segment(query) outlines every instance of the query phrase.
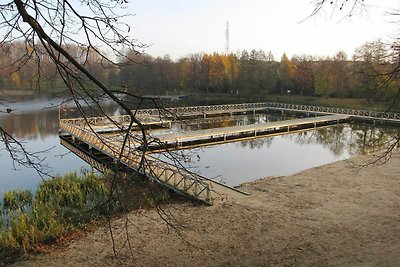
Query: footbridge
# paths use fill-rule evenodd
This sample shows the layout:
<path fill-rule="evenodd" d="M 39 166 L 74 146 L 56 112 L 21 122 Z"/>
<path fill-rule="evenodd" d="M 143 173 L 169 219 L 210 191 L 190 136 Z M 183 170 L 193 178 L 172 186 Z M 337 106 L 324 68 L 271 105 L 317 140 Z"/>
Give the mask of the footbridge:
<path fill-rule="evenodd" d="M 268 112 L 289 112 L 302 113 L 309 117 L 299 119 L 240 126 L 227 127 L 180 133 L 166 132 L 146 136 L 149 140 L 145 147 L 141 141 L 141 136 L 136 133 L 130 133 L 128 138 L 124 138 L 131 121 L 129 116 L 125 115 L 118 116 L 66 119 L 60 119 L 59 123 L 61 143 L 95 167 L 103 172 L 115 161 L 120 162 L 124 167 L 138 172 L 185 196 L 196 199 L 211 205 L 217 196 L 229 196 L 236 200 L 244 197 L 248 194 L 197 174 L 175 164 L 164 161 L 152 155 L 150 151 L 160 151 L 168 149 L 180 149 L 197 146 L 223 143 L 259 137 L 292 133 L 346 122 L 361 121 L 384 124 L 400 125 L 400 114 L 349 109 L 275 103 L 247 103 L 241 104 L 183 107 L 159 109 L 145 109 L 135 111 L 136 118 L 147 128 L 158 127 L 169 128 L 172 121 L 188 118 L 204 118 L 225 115 Z M 132 131 L 136 131 L 139 125 L 134 125 Z"/>

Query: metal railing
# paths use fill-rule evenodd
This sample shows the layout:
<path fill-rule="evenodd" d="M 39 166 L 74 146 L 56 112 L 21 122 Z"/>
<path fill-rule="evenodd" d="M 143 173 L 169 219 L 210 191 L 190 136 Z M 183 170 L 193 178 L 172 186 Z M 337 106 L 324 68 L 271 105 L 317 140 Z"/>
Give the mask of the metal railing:
<path fill-rule="evenodd" d="M 384 112 L 366 110 L 350 109 L 345 108 L 329 107 L 318 106 L 302 105 L 296 104 L 274 103 L 266 103 L 266 108 L 274 108 L 290 110 L 295 110 L 316 113 L 342 114 L 348 115 L 371 118 L 379 119 L 383 119 L 400 120 L 400 113 Z"/>
<path fill-rule="evenodd" d="M 199 106 L 180 107 L 157 109 L 144 109 L 133 111 L 141 122 L 146 123 L 150 123 L 158 121 L 162 121 L 162 118 L 174 116 L 178 117 L 184 115 L 194 115 L 226 113 L 243 112 L 255 111 L 271 109 L 282 109 L 300 111 L 312 113 L 342 114 L 368 118 L 381 119 L 400 120 L 400 114 L 398 113 L 363 110 L 343 108 L 305 105 L 265 102 L 253 103 L 231 104 L 221 105 Z M 89 117 L 85 119 L 81 118 L 67 119 L 61 119 L 65 122 L 78 125 L 83 125 L 87 122 L 92 125 L 103 125 L 112 123 L 114 121 L 121 124 L 130 122 L 130 116 L 126 115 L 118 115 L 120 116 L 100 117 Z"/>
<path fill-rule="evenodd" d="M 180 115 L 197 114 L 218 113 L 222 113 L 237 112 L 246 111 L 261 110 L 267 108 L 266 103 L 244 103 L 242 104 L 231 104 L 221 105 L 199 106 L 177 107 L 173 108 L 155 109 L 146 109 L 138 110 L 137 113 L 139 115 L 164 116 L 170 114 L 179 117 Z"/>
<path fill-rule="evenodd" d="M 107 165 L 100 162 L 87 154 L 83 152 L 75 146 L 70 143 L 62 138 L 60 140 L 61 145 L 62 145 L 85 161 L 99 171 L 103 173 L 110 171 L 110 170 L 107 166 Z"/>
<path fill-rule="evenodd" d="M 131 122 L 131 119 L 129 115 L 119 115 L 115 116 L 104 116 L 81 118 L 71 118 L 59 119 L 65 122 L 70 124 L 81 125 L 88 125 L 86 124 L 95 125 L 99 125 L 120 124 L 126 124 Z M 146 116 L 143 114 L 137 114 L 137 119 L 144 124 L 149 123 L 156 122 L 160 122 L 163 120 L 159 120 L 161 119 L 150 116 Z"/>
<path fill-rule="evenodd" d="M 200 106 L 169 108 L 163 109 L 167 112 L 174 114 L 178 117 L 183 114 L 195 114 L 218 113 L 218 112 L 223 113 L 247 111 L 254 111 L 270 109 L 283 109 L 301 111 L 313 113 L 318 113 L 341 114 L 363 117 L 382 119 L 400 120 L 400 114 L 398 113 L 374 111 L 332 107 L 317 106 L 293 104 L 266 102 L 262 102 L 260 103 L 254 103 L 232 104 L 222 105 Z M 162 116 L 164 114 L 158 109 L 144 109 L 136 111 L 138 115 Z"/>
<path fill-rule="evenodd" d="M 140 172 L 148 177 L 157 181 L 178 192 L 200 200 L 208 204 L 212 204 L 212 197 L 209 183 L 196 174 L 184 169 L 152 157 L 148 155 L 144 155 L 134 150 L 123 149 L 120 145 L 121 143 L 110 142 L 101 136 L 87 130 L 74 124 L 69 123 L 68 121 L 60 120 L 60 129 L 69 133 L 76 138 L 95 148 L 105 154 L 114 159 L 120 159 L 121 163 Z M 142 165 L 142 160 L 146 163 Z"/>

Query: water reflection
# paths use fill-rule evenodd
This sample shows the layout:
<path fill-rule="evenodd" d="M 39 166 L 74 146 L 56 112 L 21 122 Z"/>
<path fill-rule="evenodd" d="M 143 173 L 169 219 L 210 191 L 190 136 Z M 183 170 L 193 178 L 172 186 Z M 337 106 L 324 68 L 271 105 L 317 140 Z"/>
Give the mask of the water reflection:
<path fill-rule="evenodd" d="M 295 117 L 291 115 L 271 114 L 255 114 L 253 115 L 238 115 L 230 116 L 214 117 L 197 119 L 185 120 L 180 121 L 176 122 L 172 125 L 172 130 L 177 132 L 182 131 L 194 131 L 204 129 L 237 126 L 265 123 L 267 122 L 280 121 L 285 120 L 294 119 Z"/>
<path fill-rule="evenodd" d="M 49 151 L 37 154 L 43 161 L 43 166 L 49 166 L 48 171 L 49 175 L 63 174 L 67 172 L 75 171 L 79 172 L 83 168 L 91 169 L 84 161 L 60 145 L 58 133 L 59 106 L 63 99 L 53 99 L 52 101 L 46 100 L 39 100 L 20 103 L 12 103 L 13 112 L 9 114 L 5 112 L 0 113 L 0 123 L 1 127 L 19 141 L 23 143 L 25 149 L 30 152 L 35 152 L 49 150 Z M 42 179 L 35 170 L 18 165 L 12 160 L 3 143 L 0 143 L 0 168 L 2 171 L 0 178 L 0 197 L 5 191 L 17 188 L 35 190 L 38 184 Z M 109 103 L 102 106 L 103 110 L 108 114 L 113 115 L 119 112 L 119 109 Z M 75 117 L 79 114 L 76 110 L 65 106 L 63 116 Z"/>
<path fill-rule="evenodd" d="M 358 155 L 375 152 L 383 149 L 383 145 L 398 133 L 398 129 L 359 124 L 342 124 L 319 129 L 279 136 L 255 139 L 215 146 L 210 146 L 195 150 L 196 154 L 185 161 L 186 166 L 192 170 L 207 177 L 213 177 L 232 186 L 245 182 L 269 176 L 289 175 L 307 169 Z M 165 159 L 164 154 L 158 156 Z"/>
<path fill-rule="evenodd" d="M 5 116 L 0 117 L 0 121 L 3 128 L 9 133 L 13 136 L 19 139 L 29 140 L 46 139 L 47 137 L 57 135 L 58 131 L 58 110 L 50 110 L 34 111 L 29 113 L 17 114 L 16 115 L 12 114 Z"/>
<path fill-rule="evenodd" d="M 50 136 L 58 135 L 59 105 L 62 101 L 60 100 L 51 103 L 44 101 L 27 102 L 23 106 L 20 102 L 17 106 L 13 105 L 15 107 L 15 111 L 10 114 L 4 113 L 0 113 L 0 121 L 2 128 L 14 137 L 21 140 L 30 140 L 45 139 Z M 62 115 L 64 117 L 77 117 L 81 116 L 78 110 L 68 107 L 63 108 Z M 111 115 L 119 114 L 120 109 L 111 104 L 107 104 L 102 107 L 104 112 Z M 85 113 L 90 114 L 90 110 L 88 107 Z M 28 110 L 30 106 L 33 110 Z"/>
<path fill-rule="evenodd" d="M 306 145 L 321 145 L 329 149 L 336 157 L 346 152 L 347 152 L 352 156 L 371 153 L 382 150 L 383 146 L 397 134 L 399 130 L 394 128 L 378 126 L 374 127 L 370 125 L 362 124 L 353 124 L 349 125 L 338 125 L 334 127 L 329 127 L 313 131 L 304 132 L 294 135 L 289 136 L 288 138 L 295 138 L 295 142 Z"/>
<path fill-rule="evenodd" d="M 265 137 L 267 138 L 262 138 L 249 140 L 240 142 L 240 146 L 243 148 L 256 149 L 269 148 L 271 145 L 273 141 L 274 137 Z"/>

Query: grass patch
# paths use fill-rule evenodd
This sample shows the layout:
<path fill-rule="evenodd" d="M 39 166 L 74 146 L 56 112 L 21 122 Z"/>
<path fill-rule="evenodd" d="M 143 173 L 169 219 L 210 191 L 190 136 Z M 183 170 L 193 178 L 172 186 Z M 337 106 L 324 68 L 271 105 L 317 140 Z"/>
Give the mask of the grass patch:
<path fill-rule="evenodd" d="M 0 266 L 9 263 L 26 253 L 38 251 L 41 246 L 50 244 L 61 237 L 83 229 L 87 229 L 95 222 L 137 208 L 148 207 L 169 199 L 169 192 L 155 184 L 150 184 L 146 181 L 136 182 L 125 175 L 121 175 L 116 183 L 112 183 L 110 176 L 98 176 L 91 172 L 87 172 L 79 176 L 74 172 L 63 176 L 41 182 L 34 196 L 31 191 L 23 191 L 17 190 L 6 192 L 0 205 Z M 113 184 L 119 185 L 111 190 Z"/>

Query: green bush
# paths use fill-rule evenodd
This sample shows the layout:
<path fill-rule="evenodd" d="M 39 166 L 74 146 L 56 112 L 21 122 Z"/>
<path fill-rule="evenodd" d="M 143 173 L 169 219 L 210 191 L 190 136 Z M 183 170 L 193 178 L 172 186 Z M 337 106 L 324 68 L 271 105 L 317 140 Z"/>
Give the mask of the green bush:
<path fill-rule="evenodd" d="M 106 180 L 98 177 L 92 173 L 86 173 L 80 178 L 75 172 L 64 176 L 44 181 L 40 184 L 35 196 L 29 191 L 9 191 L 4 194 L 2 204 L 0 207 L 1 216 L 0 221 L 0 258 L 6 261 L 7 258 L 18 253 L 31 251 L 35 249 L 38 243 L 47 243 L 53 241 L 69 231 L 84 228 L 93 220 L 103 218 L 114 210 L 109 208 L 103 208 L 106 206 L 112 206 L 113 199 L 108 199 L 109 193 Z"/>
<path fill-rule="evenodd" d="M 36 250 L 38 244 L 48 244 L 68 232 L 87 228 L 95 220 L 100 220 L 108 216 L 138 208 L 153 206 L 169 199 L 169 192 L 156 184 L 143 181 L 139 182 L 129 176 L 122 174 L 114 178 L 119 179 L 112 184 L 108 174 L 100 177 L 91 172 L 83 172 L 82 176 L 72 173 L 41 182 L 34 196 L 30 191 L 23 191 L 17 190 L 6 192 L 0 205 L 0 266 L 16 258 L 16 255 Z M 110 184 L 118 185 L 110 193 Z"/>

